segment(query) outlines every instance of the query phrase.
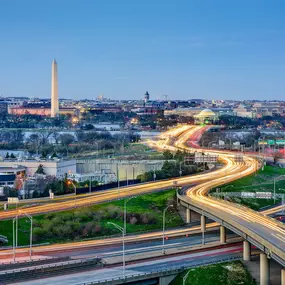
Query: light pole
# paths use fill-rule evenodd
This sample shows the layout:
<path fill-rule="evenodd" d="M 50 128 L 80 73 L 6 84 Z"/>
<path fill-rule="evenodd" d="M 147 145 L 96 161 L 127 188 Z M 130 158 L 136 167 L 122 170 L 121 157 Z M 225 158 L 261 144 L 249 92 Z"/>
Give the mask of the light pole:
<path fill-rule="evenodd" d="M 124 233 L 126 236 L 127 231 L 126 233 L 126 227 L 127 211 L 127 203 L 134 198 L 138 198 L 135 196 L 131 197 L 130 198 L 125 200 L 124 203 Z"/>
<path fill-rule="evenodd" d="M 276 201 L 276 181 L 278 181 L 282 179 L 283 178 L 284 180 L 285 176 L 285 175 L 281 175 L 275 178 L 274 179 L 274 205 Z"/>
<path fill-rule="evenodd" d="M 30 227 L 30 253 L 29 251 L 30 260 L 32 260 L 32 244 L 33 228 L 33 220 L 32 216 L 25 212 L 20 211 L 20 214 L 22 214 L 22 213 L 29 219 L 31 224 Z"/>
<path fill-rule="evenodd" d="M 76 206 L 76 200 L 77 190 L 76 186 L 73 182 L 72 180 L 68 180 L 67 184 L 68 182 L 68 185 L 72 185 L 74 187 L 75 191 L 75 199 L 74 197 L 75 204 Z"/>
<path fill-rule="evenodd" d="M 285 194 L 282 194 L 282 215 L 284 215 L 285 201 Z M 281 188 L 279 188 L 279 191 L 285 191 L 285 189 Z"/>
<path fill-rule="evenodd" d="M 187 284 L 186 283 L 187 278 L 191 270 L 189 270 L 185 275 L 183 278 L 183 285 Z"/>
<path fill-rule="evenodd" d="M 182 162 L 180 162 L 180 171 L 179 169 L 180 178 L 182 175 L 182 170 L 181 166 Z"/>
<path fill-rule="evenodd" d="M 169 207 L 173 207 L 173 205 L 168 205 L 163 211 L 163 230 L 162 245 L 162 253 L 165 254 L 165 217 L 166 211 L 167 211 Z"/>
<path fill-rule="evenodd" d="M 13 218 L 13 258 L 14 264 L 16 259 L 15 246 L 15 220 L 17 219 Z"/>
<path fill-rule="evenodd" d="M 122 232 L 122 236 L 123 248 L 123 276 L 125 279 L 125 239 L 124 241 L 125 237 L 125 232 L 124 228 L 112 222 L 107 222 L 107 224 L 109 224 L 113 226 L 117 229 Z"/>
<path fill-rule="evenodd" d="M 94 142 L 96 141 L 92 142 L 97 145 L 97 159 L 99 156 L 99 146 L 98 142 Z"/>
<path fill-rule="evenodd" d="M 89 183 L 89 193 L 91 193 L 92 185 L 92 176 L 90 176 Z"/>

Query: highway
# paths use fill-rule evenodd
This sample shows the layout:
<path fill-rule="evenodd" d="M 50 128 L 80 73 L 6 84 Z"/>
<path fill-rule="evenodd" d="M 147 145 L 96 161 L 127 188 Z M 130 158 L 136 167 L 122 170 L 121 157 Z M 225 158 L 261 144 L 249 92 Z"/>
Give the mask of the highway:
<path fill-rule="evenodd" d="M 215 177 L 220 176 L 227 170 L 228 166 L 225 166 L 220 169 L 210 172 L 178 178 L 147 183 L 139 184 L 138 185 L 125 187 L 98 192 L 86 195 L 80 195 L 72 197 L 64 197 L 62 201 L 58 201 L 55 203 L 48 203 L 40 205 L 36 205 L 32 207 L 27 207 L 23 210 L 28 214 L 33 215 L 44 213 L 52 212 L 61 211 L 68 209 L 96 204 L 119 199 L 130 196 L 143 194 L 161 190 L 168 189 L 173 186 L 173 182 L 176 181 L 179 185 L 184 186 L 190 185 L 194 183 L 200 183 L 204 181 L 211 180 Z M 9 219 L 13 218 L 17 215 L 19 215 L 19 209 L 13 209 L 1 213 L 0 220 Z M 182 131 L 195 129 L 195 127 L 188 125 L 186 129 L 185 126 L 181 126 L 182 130 L 175 129 L 174 134 L 180 135 Z"/>
<path fill-rule="evenodd" d="M 156 271 L 160 270 L 180 267 L 184 266 L 189 268 L 223 261 L 235 258 L 237 259 L 241 258 L 242 246 L 238 245 L 229 245 L 224 248 L 214 249 L 202 252 L 187 253 L 182 256 L 180 255 L 155 259 L 151 259 L 146 261 L 142 261 L 126 265 L 126 276 L 128 276 Z M 118 276 L 122 276 L 122 266 L 114 266 L 116 267 L 88 271 L 48 278 L 30 281 L 26 280 L 22 282 L 14 283 L 12 284 L 41 285 L 47 285 L 51 284 L 56 285 L 65 285 L 80 284 L 86 282 L 96 281 L 117 278 Z"/>
<path fill-rule="evenodd" d="M 59 202 L 55 204 L 50 204 L 38 206 L 31 208 L 25 208 L 25 212 L 32 214 L 38 213 L 42 211 L 49 211 L 62 210 L 70 207 L 78 206 L 83 206 L 87 204 L 99 203 L 120 197 L 155 191 L 162 188 L 169 188 L 174 184 L 173 180 L 161 181 L 106 191 L 82 197 L 80 195 L 75 202 L 74 198 L 70 201 Z M 213 183 L 219 185 L 227 182 L 228 178 L 231 181 L 247 174 L 241 172 L 249 169 L 246 163 L 235 163 L 233 160 L 234 155 L 231 153 L 228 158 L 224 158 L 225 166 L 222 168 L 214 171 L 188 177 L 184 177 L 177 179 L 173 179 L 181 185 L 188 185 L 192 183 L 203 183 L 194 187 L 187 191 L 187 195 L 192 199 L 192 196 L 198 196 L 196 189 L 200 189 L 200 186 L 209 181 L 201 199 L 210 199 L 206 196 L 208 191 L 208 185 L 213 188 Z M 161 149 L 172 147 L 168 145 L 169 141 L 169 137 L 173 137 L 177 140 L 174 142 L 175 148 L 190 149 L 184 144 L 187 142 L 195 145 L 197 139 L 206 128 L 204 127 L 183 126 L 175 129 L 174 133 L 168 132 L 168 136 L 161 136 L 161 140 L 148 142 Z M 121 237 L 101 240 L 93 240 L 81 242 L 74 242 L 62 244 L 58 244 L 36 247 L 33 250 L 33 254 L 38 254 L 43 253 L 60 251 L 61 250 L 76 251 L 82 248 L 93 248 L 103 245 L 112 245 L 121 243 Z M 161 238 L 163 232 L 159 231 L 145 234 L 131 235 L 126 237 L 126 242 L 142 241 Z M 179 229 L 167 231 L 166 235 L 170 237 L 175 236 L 179 236 L 187 234 L 196 233 L 200 231 L 200 227 L 196 227 Z M 13 217 L 18 211 L 1 212 L 1 219 Z M 280 210 L 281 206 L 262 212 L 266 215 Z M 11 254 L 12 250 L 1 250 L 0 258 Z M 207 225 L 207 230 L 217 227 L 218 223 L 212 223 Z M 27 248 L 18 248 L 17 254 L 27 253 Z M 246 208 L 242 211 L 249 212 L 253 212 Z M 225 202 L 220 202 L 223 208 Z M 214 151 L 220 154 L 225 152 Z M 6 218 L 2 214 L 7 214 Z M 258 164 L 253 167 L 257 168 Z M 189 142 L 189 137 L 192 140 Z M 55 206 L 60 207 L 55 209 Z"/>
<path fill-rule="evenodd" d="M 232 152 L 207 150 L 207 153 L 212 154 L 219 154 L 219 157 L 225 162 L 227 173 L 222 177 L 218 176 L 211 181 L 204 182 L 188 189 L 185 196 L 180 196 L 180 200 L 197 208 L 204 212 L 212 215 L 228 223 L 258 242 L 265 247 L 266 247 L 272 257 L 277 258 L 279 262 L 284 262 L 283 265 L 285 264 L 285 225 L 280 222 L 268 217 L 263 214 L 249 209 L 249 208 L 233 203 L 228 202 L 208 196 L 208 192 L 213 188 L 223 184 L 229 183 L 240 178 L 254 173 L 260 166 L 258 160 L 254 157 L 243 155 L 243 162 L 236 162 L 235 156 Z M 188 150 L 193 150 L 193 148 L 187 146 L 185 143 L 187 139 L 192 136 L 197 137 L 201 131 L 199 127 L 185 132 L 175 143 L 177 147 Z M 204 151 L 200 149 L 194 149 L 198 151 Z M 190 141 L 190 145 L 194 145 Z"/>

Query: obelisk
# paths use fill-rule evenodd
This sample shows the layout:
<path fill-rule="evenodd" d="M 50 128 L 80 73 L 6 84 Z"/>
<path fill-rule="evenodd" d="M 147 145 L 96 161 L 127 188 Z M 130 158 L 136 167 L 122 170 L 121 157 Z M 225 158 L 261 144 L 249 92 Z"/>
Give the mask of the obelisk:
<path fill-rule="evenodd" d="M 55 59 L 54 59 L 52 63 L 52 72 L 51 91 L 51 117 L 55 117 L 59 114 L 59 110 L 58 93 L 58 78 L 57 67 L 57 63 Z"/>

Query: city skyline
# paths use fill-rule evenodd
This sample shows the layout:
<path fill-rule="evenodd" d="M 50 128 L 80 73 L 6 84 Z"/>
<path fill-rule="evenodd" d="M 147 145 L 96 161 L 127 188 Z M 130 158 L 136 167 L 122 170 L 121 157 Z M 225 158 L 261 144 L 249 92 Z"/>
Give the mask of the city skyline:
<path fill-rule="evenodd" d="M 179 99 L 184 100 L 193 98 L 212 99 L 237 99 L 283 100 L 285 85 L 284 81 L 285 67 L 284 47 L 285 21 L 282 16 L 285 9 L 285 4 L 279 0 L 273 5 L 265 1 L 248 3 L 244 0 L 236 4 L 219 1 L 214 4 L 209 1 L 194 4 L 186 1 L 171 2 L 147 1 L 135 4 L 130 1 L 122 1 L 119 6 L 114 0 L 111 4 L 87 1 L 80 5 L 73 1 L 62 1 L 56 5 L 56 11 L 52 1 L 47 4 L 39 4 L 31 0 L 24 4 L 16 0 L 3 4 L 0 20 L 2 43 L 0 58 L 2 63 L 0 70 L 0 94 L 4 96 L 23 96 L 45 98 L 50 97 L 50 62 L 57 57 L 60 67 L 59 98 L 94 99 L 102 93 L 109 99 L 142 99 L 147 89 L 152 99 L 162 98 L 163 94 L 168 94 L 170 99 Z"/>

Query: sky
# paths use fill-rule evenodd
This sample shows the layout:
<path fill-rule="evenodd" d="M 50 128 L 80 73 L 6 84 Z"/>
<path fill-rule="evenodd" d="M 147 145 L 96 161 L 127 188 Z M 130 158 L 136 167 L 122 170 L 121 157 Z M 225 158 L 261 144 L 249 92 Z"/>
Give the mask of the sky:
<path fill-rule="evenodd" d="M 50 96 L 51 74 L 51 63 L 55 57 L 58 63 L 59 98 L 94 99 L 103 92 L 104 97 L 115 99 L 141 99 L 147 90 L 150 94 L 151 99 L 162 99 L 166 93 L 170 99 L 188 100 L 193 98 L 242 100 L 247 99 L 274 100 L 285 100 L 285 0 L 50 0 L 46 1 L 32 0 L 0 0 L 0 96 L 22 96 L 46 98 Z"/>

